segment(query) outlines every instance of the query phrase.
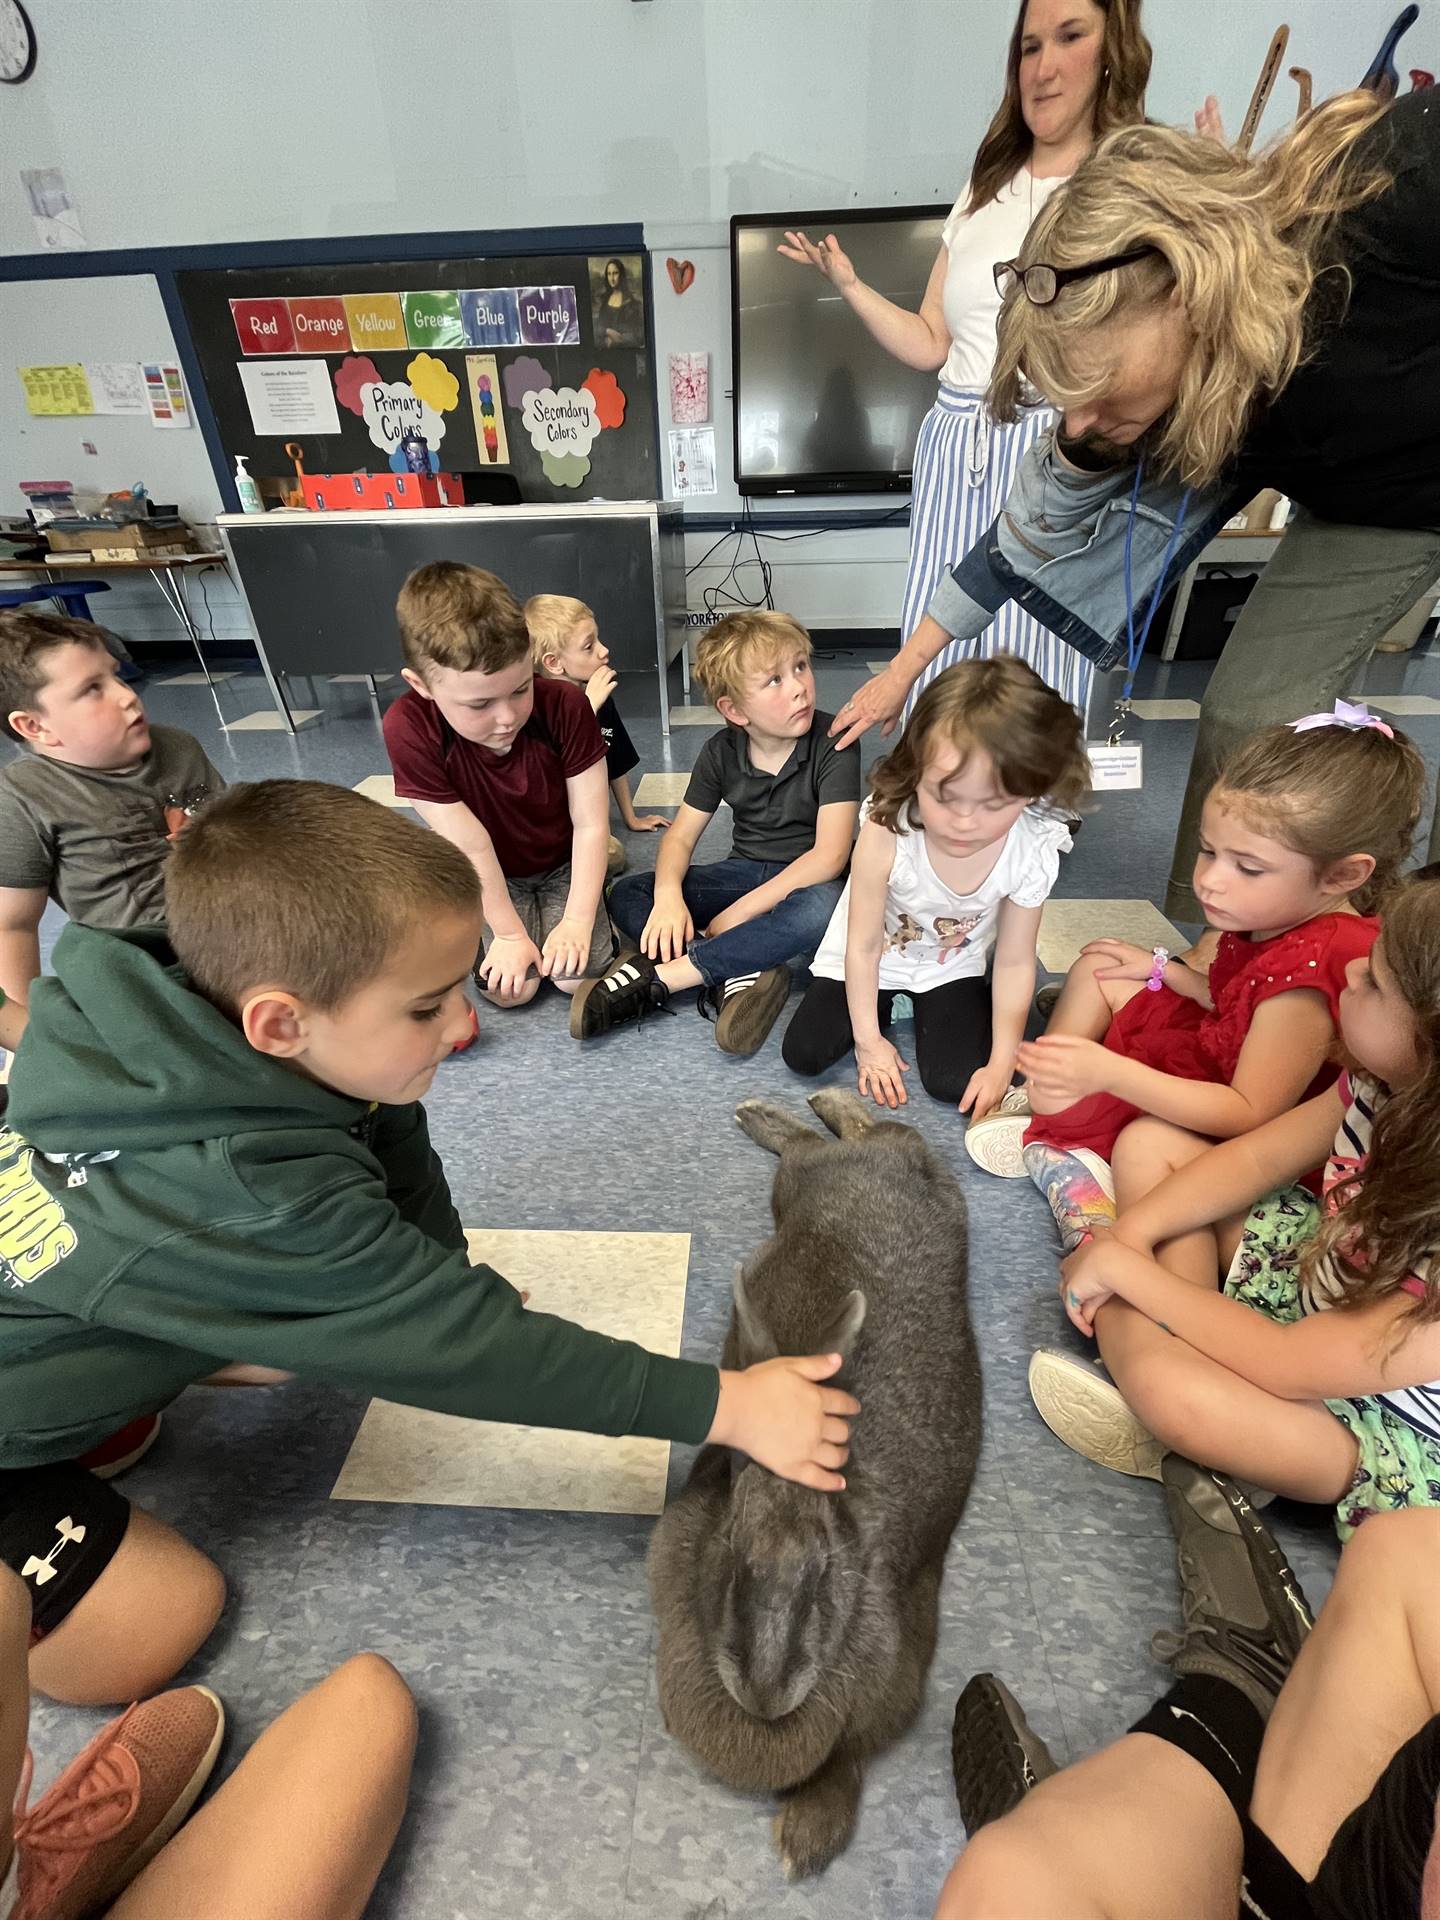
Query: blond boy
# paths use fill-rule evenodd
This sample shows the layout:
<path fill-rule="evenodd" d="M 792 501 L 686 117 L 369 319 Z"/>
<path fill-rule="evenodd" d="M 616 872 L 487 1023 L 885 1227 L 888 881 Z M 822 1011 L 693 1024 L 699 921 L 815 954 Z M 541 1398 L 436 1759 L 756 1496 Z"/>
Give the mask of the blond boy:
<path fill-rule="evenodd" d="M 609 652 L 600 639 L 594 613 L 584 602 L 569 596 L 542 593 L 527 600 L 524 609 L 536 672 L 582 688 L 594 711 L 606 746 L 607 780 L 626 831 L 651 833 L 669 825 L 665 815 L 635 813 L 628 776 L 640 761 L 613 699 L 619 676 L 609 667 Z M 612 877 L 624 871 L 627 863 L 623 843 L 611 837 L 607 872 Z"/>
<path fill-rule="evenodd" d="M 789 994 L 789 964 L 808 965 L 841 894 L 858 815 L 861 770 L 854 749 L 839 750 L 828 737 L 830 715 L 817 711 L 810 638 L 792 617 L 774 612 L 748 612 L 723 619 L 701 641 L 694 666 L 701 685 L 727 724 L 703 744 L 684 801 L 662 840 L 654 874 L 636 872 L 617 881 L 609 902 L 616 925 L 642 949 L 581 989 L 572 1004 L 571 1034 L 588 1039 L 667 1003 L 676 991 L 698 987 L 701 1010 L 715 1020 L 717 1044 L 726 1052 L 748 1056 L 762 1045 Z M 697 844 L 722 800 L 734 814 L 730 857 L 711 864 L 692 865 Z"/>
<path fill-rule="evenodd" d="M 536 678 L 523 610 L 503 582 L 484 569 L 438 561 L 411 573 L 396 602 L 408 691 L 385 713 L 384 734 L 399 798 L 410 801 L 425 822 L 464 852 L 479 875 L 487 939 L 475 982 L 494 1004 L 513 1007 L 533 998 L 543 977 L 570 994 L 585 976 L 603 973 L 616 948 L 602 899 L 608 836 L 604 740 L 586 695 L 562 681 Z"/>

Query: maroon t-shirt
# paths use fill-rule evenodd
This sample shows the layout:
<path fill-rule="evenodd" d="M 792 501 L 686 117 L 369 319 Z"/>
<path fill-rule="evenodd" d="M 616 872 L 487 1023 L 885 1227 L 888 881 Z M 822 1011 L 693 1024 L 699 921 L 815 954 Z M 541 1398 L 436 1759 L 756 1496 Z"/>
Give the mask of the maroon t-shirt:
<path fill-rule="evenodd" d="M 537 675 L 534 684 L 534 712 L 505 755 L 458 737 L 433 702 L 410 690 L 388 707 L 382 728 L 394 775 L 397 798 L 441 805 L 463 802 L 489 834 L 506 878 L 533 877 L 563 866 L 571 857 L 573 833 L 565 782 L 606 758 L 605 741 L 583 689 Z"/>

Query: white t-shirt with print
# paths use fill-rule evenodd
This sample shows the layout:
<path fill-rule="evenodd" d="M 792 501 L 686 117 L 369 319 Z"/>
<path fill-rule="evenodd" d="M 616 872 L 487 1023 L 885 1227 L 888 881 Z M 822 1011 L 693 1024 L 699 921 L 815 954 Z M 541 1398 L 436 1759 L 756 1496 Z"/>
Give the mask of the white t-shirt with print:
<path fill-rule="evenodd" d="M 969 216 L 964 212 L 969 187 L 956 201 L 941 233 L 949 258 L 943 293 L 944 316 L 953 340 L 941 377 L 948 386 L 983 390 L 990 381 L 996 350 L 996 328 L 1001 302 L 994 285 L 993 265 L 1018 256 L 1029 225 L 1064 177 L 1034 179 L 1024 166 L 990 203 Z"/>
<path fill-rule="evenodd" d="M 885 934 L 879 969 L 878 988 L 914 994 L 959 978 L 983 975 L 995 942 L 1000 905 L 1008 898 L 1024 909 L 1039 906 L 1049 897 L 1058 876 L 1060 855 L 1073 846 L 1068 825 L 1063 816 L 1031 806 L 1017 818 L 992 869 L 972 894 L 960 895 L 951 890 L 932 867 L 923 830 L 917 826 L 895 836 L 895 854 L 885 902 Z M 843 980 L 851 885 L 849 880 L 810 967 L 816 977 Z M 868 799 L 861 811 L 862 827 L 870 812 Z"/>

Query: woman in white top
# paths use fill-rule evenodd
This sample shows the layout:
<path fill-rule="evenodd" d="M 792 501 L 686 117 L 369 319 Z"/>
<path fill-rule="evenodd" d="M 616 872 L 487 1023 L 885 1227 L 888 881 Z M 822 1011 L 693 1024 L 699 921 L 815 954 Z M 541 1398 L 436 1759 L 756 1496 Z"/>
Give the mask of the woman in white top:
<path fill-rule="evenodd" d="M 919 314 L 902 309 L 860 280 L 832 234 L 816 246 L 802 233 L 789 233 L 781 254 L 822 271 L 880 344 L 909 367 L 942 370 L 938 399 L 920 429 L 915 452 L 910 557 L 899 625 L 904 639 L 917 627 L 936 587 L 996 516 L 1025 450 L 1055 418 L 1040 408 L 1014 425 L 994 425 L 982 404 L 994 360 L 999 306 L 992 267 L 1017 255 L 1031 220 L 1101 134 L 1141 118 L 1152 53 L 1140 25 L 1140 0 L 1024 0 L 1010 40 L 1004 98 L 976 154 L 968 187 L 951 210 Z M 910 689 L 906 715 L 931 679 L 964 655 L 1018 654 L 1084 714 L 1091 669 L 1083 658 L 1010 602 L 977 640 L 951 642 Z"/>
<path fill-rule="evenodd" d="M 860 1092 L 893 1109 L 907 1100 L 903 1076 L 910 1068 L 887 1036 L 897 992 L 909 995 L 914 1009 L 916 1065 L 925 1090 L 977 1119 L 1001 1102 L 1010 1084 L 1036 981 L 1036 943 L 1041 913 L 1071 839 L 1066 813 L 1088 789 L 1089 773 L 1077 713 L 1024 663 L 1009 656 L 959 664 L 927 690 L 897 747 L 874 767 L 849 880 L 811 965 L 812 982 L 786 1031 L 781 1054 L 792 1071 L 815 1076 L 854 1049 Z"/>

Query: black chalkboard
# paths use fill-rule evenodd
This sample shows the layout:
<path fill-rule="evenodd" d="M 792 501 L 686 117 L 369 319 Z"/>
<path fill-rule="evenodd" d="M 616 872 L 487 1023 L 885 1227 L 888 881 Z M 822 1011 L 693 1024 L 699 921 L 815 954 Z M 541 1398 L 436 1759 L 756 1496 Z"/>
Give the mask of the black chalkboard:
<path fill-rule="evenodd" d="M 512 474 L 524 501 L 654 500 L 660 493 L 648 256 L 623 255 L 621 288 L 613 307 L 602 304 L 606 261 L 598 256 L 555 254 L 182 271 L 175 277 L 228 463 L 243 454 L 256 480 L 294 480 L 294 465 L 285 448 L 289 438 L 302 447 L 306 474 L 388 473 L 394 451 L 375 443 L 365 417 L 337 403 L 338 432 L 261 435 L 255 429 L 239 367 L 298 360 L 324 362 L 331 389 L 347 358 L 367 358 L 383 386 L 407 382 L 407 368 L 421 350 L 452 372 L 459 400 L 441 413 L 445 433 L 433 453 L 442 473 Z M 488 344 L 379 347 L 343 340 L 337 350 L 320 352 L 326 308 L 305 309 L 310 336 L 278 354 L 246 355 L 231 301 L 273 302 L 282 309 L 278 326 L 294 328 L 288 303 L 410 293 L 572 288 L 578 345 Z M 611 376 L 624 400 L 623 422 L 605 425 L 588 447 L 589 468 L 577 486 L 557 485 L 547 474 L 505 386 L 506 370 L 524 358 L 539 363 L 553 388 L 581 388 L 593 369 Z M 482 451 L 467 376 L 467 355 L 494 355 L 498 377 L 497 407 L 505 444 Z M 602 381 L 602 419 L 615 412 L 615 395 Z M 268 308 L 241 309 L 241 320 L 263 324 Z M 362 391 L 366 383 L 354 377 L 346 391 Z"/>

